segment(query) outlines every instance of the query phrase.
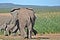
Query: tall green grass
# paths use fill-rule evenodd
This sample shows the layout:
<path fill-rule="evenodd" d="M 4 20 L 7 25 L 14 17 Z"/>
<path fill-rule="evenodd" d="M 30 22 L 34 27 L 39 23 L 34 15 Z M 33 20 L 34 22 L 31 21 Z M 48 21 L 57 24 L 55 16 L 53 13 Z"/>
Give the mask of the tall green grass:
<path fill-rule="evenodd" d="M 37 31 L 38 33 L 42 33 L 46 34 L 47 33 L 60 33 L 60 12 L 49 12 L 51 13 L 47 12 L 45 13 L 36 13 L 37 17 L 35 24 L 35 27 L 34 27 Z"/>

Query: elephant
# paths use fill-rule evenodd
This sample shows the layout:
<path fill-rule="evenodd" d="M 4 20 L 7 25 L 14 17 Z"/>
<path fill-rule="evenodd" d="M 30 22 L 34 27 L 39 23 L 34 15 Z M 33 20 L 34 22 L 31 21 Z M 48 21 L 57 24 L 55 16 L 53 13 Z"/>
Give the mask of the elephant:
<path fill-rule="evenodd" d="M 11 12 L 11 14 L 16 18 L 14 20 L 16 21 L 17 18 L 19 21 L 19 27 L 21 35 L 24 39 L 26 37 L 31 38 L 32 37 L 32 33 L 33 31 L 36 36 L 37 32 L 37 31 L 33 29 L 35 22 L 36 17 L 35 14 L 34 10 L 31 8 L 14 8 L 16 9 L 12 9 Z M 27 28 L 27 32 L 26 33 L 25 28 Z"/>
<path fill-rule="evenodd" d="M 5 32 L 6 27 L 7 27 L 5 23 L 2 25 L 0 25 L 0 31 L 4 30 L 4 35 L 6 35 L 6 30 Z"/>
<path fill-rule="evenodd" d="M 6 30 L 9 36 L 10 33 L 14 33 L 13 35 L 16 35 L 16 33 L 18 31 L 18 33 L 21 34 L 19 33 L 19 23 L 18 23 L 18 20 L 16 20 L 16 22 L 15 21 L 13 21 L 14 22 L 13 24 L 11 23 L 11 24 L 7 25 L 7 27 Z M 11 32 L 9 33 L 9 32 Z M 15 24 L 14 24 L 15 23 Z"/>
<path fill-rule="evenodd" d="M 10 33 L 14 33 L 15 34 L 17 30 L 18 32 L 18 24 L 19 26 L 18 21 L 17 19 L 16 22 L 12 19 L 14 18 L 9 16 L 9 18 L 5 17 L 4 19 L 4 17 L 0 19 L 1 23 L 0 21 L 0 30 L 4 30 L 4 35 L 10 35 Z"/>
<path fill-rule="evenodd" d="M 6 30 L 7 26 L 5 25 L 10 24 L 11 18 L 10 16 L 0 16 L 0 31 L 3 30 L 4 30 L 4 35 L 6 35 Z"/>

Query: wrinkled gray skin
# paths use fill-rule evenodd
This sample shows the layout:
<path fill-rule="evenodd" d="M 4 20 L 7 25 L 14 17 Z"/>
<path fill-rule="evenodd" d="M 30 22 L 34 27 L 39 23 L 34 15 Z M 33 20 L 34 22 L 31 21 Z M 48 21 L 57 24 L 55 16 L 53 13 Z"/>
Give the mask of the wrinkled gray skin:
<path fill-rule="evenodd" d="M 15 22 L 17 18 L 19 21 L 19 27 L 21 34 L 22 37 L 26 37 L 27 36 L 29 38 L 31 38 L 32 34 L 33 31 L 36 36 L 37 31 L 33 29 L 33 28 L 35 21 L 36 18 L 34 13 L 33 9 L 25 8 L 15 8 L 17 9 L 13 9 L 11 12 L 11 14 L 14 16 L 15 20 L 14 18 Z M 25 28 L 27 28 L 27 32 L 25 32 Z"/>
<path fill-rule="evenodd" d="M 7 24 L 10 24 L 11 18 L 10 16 L 9 18 L 6 16 L 2 16 L 0 20 L 0 30 L 4 30 L 4 35 L 6 35 L 6 32 Z"/>
<path fill-rule="evenodd" d="M 6 35 L 6 29 L 5 31 L 6 27 L 6 24 L 4 24 L 0 26 L 0 31 L 4 30 L 4 35 Z"/>
<path fill-rule="evenodd" d="M 10 33 L 8 32 L 15 33 L 12 35 L 16 35 L 14 34 L 18 31 L 19 34 L 19 27 L 18 20 L 14 21 L 15 20 L 11 21 L 11 23 L 9 25 L 8 24 L 6 29 L 9 36 Z"/>
<path fill-rule="evenodd" d="M 0 21 L 1 21 L 0 24 L 0 30 L 4 30 L 4 35 L 10 35 L 10 33 L 13 33 L 13 36 L 16 32 L 17 30 L 18 32 L 18 26 L 17 28 L 18 24 L 13 20 L 13 17 L 7 18 L 6 16 L 5 18 L 1 18 Z M 17 21 L 17 20 L 16 19 L 16 21 Z"/>

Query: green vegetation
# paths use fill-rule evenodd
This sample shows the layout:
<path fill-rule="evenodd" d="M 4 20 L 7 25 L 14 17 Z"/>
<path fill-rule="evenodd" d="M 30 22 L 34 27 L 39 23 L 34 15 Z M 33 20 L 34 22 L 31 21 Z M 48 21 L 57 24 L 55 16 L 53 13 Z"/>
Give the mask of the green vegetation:
<path fill-rule="evenodd" d="M 4 34 L 4 30 L 1 31 L 0 29 L 0 35 L 3 35 Z"/>
<path fill-rule="evenodd" d="M 41 11 L 37 10 L 38 12 L 36 12 L 37 20 L 36 18 L 35 28 L 38 32 L 38 33 L 42 34 L 41 33 L 45 34 L 48 33 L 60 33 L 60 12 L 47 12 L 43 13 L 45 12 L 40 12 Z"/>
<path fill-rule="evenodd" d="M 36 13 L 37 18 L 36 18 L 35 26 L 34 29 L 36 29 L 38 33 L 40 33 L 40 34 L 43 33 L 43 34 L 46 34 L 46 33 L 60 33 L 60 9 L 34 9 Z M 11 9 L 9 9 L 7 10 L 7 9 L 4 9 L 4 10 L 3 9 L 0 9 L 0 12 L 3 12 L 3 13 L 9 12 Z M 3 11 L 2 10 L 3 10 Z M 1 33 L 0 34 L 1 34 Z"/>
<path fill-rule="evenodd" d="M 9 13 L 11 9 L 12 8 L 0 8 L 0 13 Z"/>

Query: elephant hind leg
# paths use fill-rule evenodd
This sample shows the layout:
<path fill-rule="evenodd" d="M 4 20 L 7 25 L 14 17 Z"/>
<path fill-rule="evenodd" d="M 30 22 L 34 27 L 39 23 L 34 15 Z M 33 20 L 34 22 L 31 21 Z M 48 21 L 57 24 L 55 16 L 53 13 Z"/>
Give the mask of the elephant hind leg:
<path fill-rule="evenodd" d="M 6 29 L 6 36 L 9 36 L 11 34 L 10 30 Z"/>
<path fill-rule="evenodd" d="M 4 35 L 7 36 L 9 35 L 5 32 L 8 32 L 4 30 Z"/>
<path fill-rule="evenodd" d="M 31 23 L 28 27 L 28 37 L 29 39 L 32 38 L 32 25 Z"/>
<path fill-rule="evenodd" d="M 35 36 L 37 33 L 37 31 L 33 28 L 35 23 L 35 22 L 36 21 L 32 22 L 32 31 L 34 34 Z"/>
<path fill-rule="evenodd" d="M 9 36 L 11 32 L 9 31 L 4 31 L 4 35 L 7 36 Z"/>
<path fill-rule="evenodd" d="M 20 25 L 20 31 L 21 35 L 23 38 L 27 37 L 24 27 L 24 26 L 21 27 Z"/>
<path fill-rule="evenodd" d="M 32 28 L 32 32 L 34 33 L 35 36 L 37 33 L 37 31 L 36 30 Z"/>

